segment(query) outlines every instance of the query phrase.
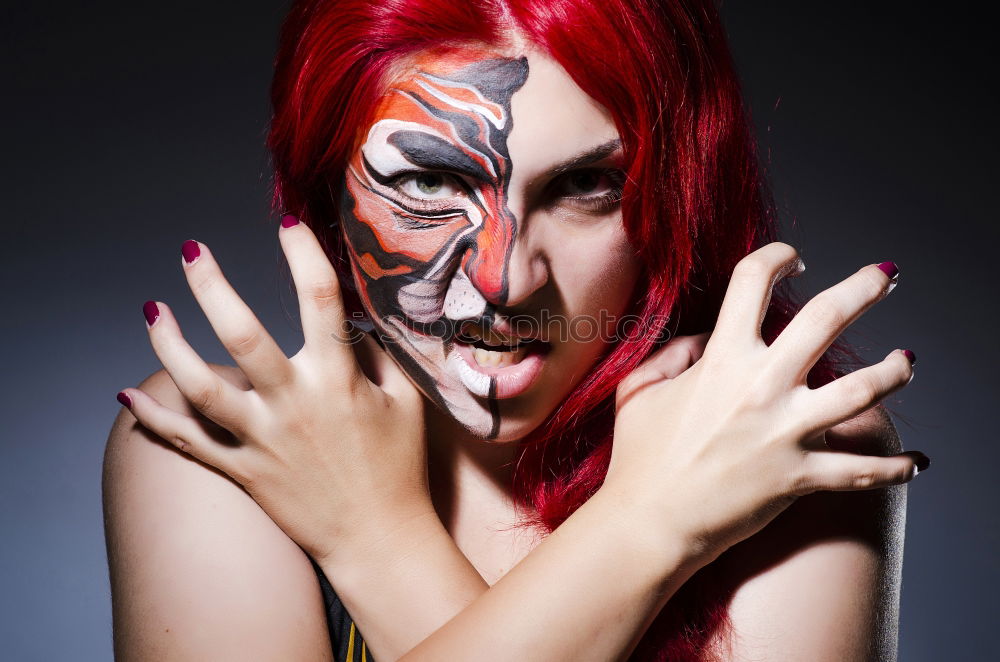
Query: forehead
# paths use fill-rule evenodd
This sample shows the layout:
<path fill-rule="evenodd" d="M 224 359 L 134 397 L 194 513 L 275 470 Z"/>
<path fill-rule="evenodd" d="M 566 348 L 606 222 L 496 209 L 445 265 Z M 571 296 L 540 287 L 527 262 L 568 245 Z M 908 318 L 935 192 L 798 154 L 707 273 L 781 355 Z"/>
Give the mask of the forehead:
<path fill-rule="evenodd" d="M 507 145 L 512 160 L 525 166 L 538 159 L 556 161 L 579 152 L 581 148 L 604 143 L 619 137 L 613 120 L 605 108 L 584 92 L 556 61 L 535 49 L 506 51 L 469 46 L 421 53 L 395 78 L 375 113 L 374 122 L 389 119 L 420 125 L 436 135 L 446 135 L 450 129 L 443 117 L 426 103 L 418 103 L 416 99 L 434 97 L 434 102 L 479 115 L 507 135 Z M 505 104 L 511 109 L 507 118 Z"/>

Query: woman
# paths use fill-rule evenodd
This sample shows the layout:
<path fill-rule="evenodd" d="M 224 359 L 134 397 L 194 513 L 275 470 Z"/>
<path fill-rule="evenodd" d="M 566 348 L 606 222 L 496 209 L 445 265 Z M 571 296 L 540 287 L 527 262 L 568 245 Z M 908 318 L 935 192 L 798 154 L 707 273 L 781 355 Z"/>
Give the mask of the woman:
<path fill-rule="evenodd" d="M 734 75 L 715 8 L 704 2 L 480 1 L 457 6 L 433 0 L 385 3 L 314 0 L 295 4 L 284 27 L 276 67 L 271 135 L 282 245 L 298 292 L 305 346 L 288 360 L 225 280 L 206 245 L 185 241 L 182 265 L 192 290 L 238 367 L 209 366 L 187 345 L 164 302 L 144 306 L 151 342 L 166 369 L 118 396 L 126 406 L 109 438 L 105 484 L 117 651 L 123 658 L 331 659 L 399 659 L 757 659 L 863 660 L 893 658 L 905 495 L 899 487 L 929 463 L 920 453 L 904 453 L 878 400 L 909 382 L 915 357 L 907 349 L 843 377 L 836 336 L 897 283 L 895 264 L 870 264 L 813 299 L 798 314 L 782 280 L 804 268 L 794 249 L 775 237 Z M 352 319 L 372 336 L 349 333 Z"/>

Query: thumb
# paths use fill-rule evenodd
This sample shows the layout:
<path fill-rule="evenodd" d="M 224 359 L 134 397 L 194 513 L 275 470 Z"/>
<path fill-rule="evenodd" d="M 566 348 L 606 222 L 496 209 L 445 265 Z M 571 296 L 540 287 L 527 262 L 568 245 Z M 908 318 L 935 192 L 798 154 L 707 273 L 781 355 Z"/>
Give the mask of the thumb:
<path fill-rule="evenodd" d="M 405 372 L 399 366 L 392 357 L 379 338 L 377 328 L 367 332 L 356 331 L 355 342 L 355 353 L 364 374 L 372 383 L 394 398 L 403 398 L 411 396 L 419 392 Z"/>
<path fill-rule="evenodd" d="M 619 396 L 626 397 L 652 383 L 675 378 L 689 368 L 702 357 L 711 332 L 689 336 L 677 336 L 668 341 L 664 346 L 658 349 L 623 380 L 619 388 Z"/>

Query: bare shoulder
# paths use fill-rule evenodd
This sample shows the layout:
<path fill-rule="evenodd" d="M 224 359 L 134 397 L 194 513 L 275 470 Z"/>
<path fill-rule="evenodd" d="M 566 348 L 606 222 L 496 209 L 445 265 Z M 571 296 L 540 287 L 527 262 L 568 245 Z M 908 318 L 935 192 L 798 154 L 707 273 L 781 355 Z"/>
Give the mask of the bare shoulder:
<path fill-rule="evenodd" d="M 280 530 L 239 485 L 224 474 L 180 452 L 140 425 L 124 407 L 113 424 L 105 449 L 103 483 L 105 525 L 113 603 L 116 659 L 250 659 L 273 660 L 303 659 L 332 660 L 320 587 L 308 557 Z M 194 410 L 162 369 L 146 378 L 138 387 L 171 409 L 194 415 Z M 212 364 L 217 373 L 242 388 L 250 387 L 239 368 Z"/>
<path fill-rule="evenodd" d="M 734 635 L 727 661 L 766 660 L 780 662 L 805 659 L 842 662 L 895 661 L 906 502 L 906 485 L 874 490 L 847 492 L 820 492 L 802 497 L 763 530 L 720 556 L 720 569 L 737 586 L 730 606 Z M 889 455 L 903 450 L 896 428 L 883 406 L 876 406 L 837 428 L 837 433 L 828 433 L 827 442 L 832 448 L 870 455 Z"/>

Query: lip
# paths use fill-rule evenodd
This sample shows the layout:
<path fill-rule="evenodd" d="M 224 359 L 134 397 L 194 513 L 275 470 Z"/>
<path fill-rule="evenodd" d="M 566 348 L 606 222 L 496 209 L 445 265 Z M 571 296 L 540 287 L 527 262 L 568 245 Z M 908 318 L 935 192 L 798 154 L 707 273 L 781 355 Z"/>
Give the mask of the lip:
<path fill-rule="evenodd" d="M 516 397 L 526 392 L 536 383 L 546 361 L 548 352 L 540 345 L 530 347 L 526 356 L 517 364 L 503 367 L 481 366 L 474 359 L 471 346 L 456 340 L 452 345 L 452 351 L 448 353 L 447 362 L 451 364 L 466 388 L 474 394 L 483 397 L 491 396 L 497 399 L 506 399 Z"/>

